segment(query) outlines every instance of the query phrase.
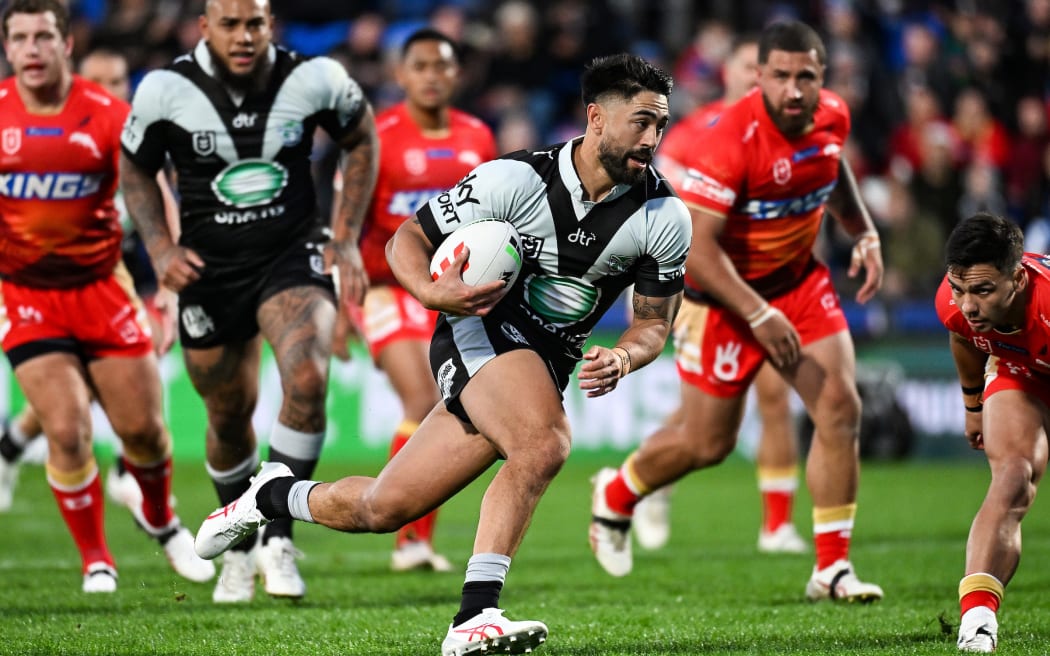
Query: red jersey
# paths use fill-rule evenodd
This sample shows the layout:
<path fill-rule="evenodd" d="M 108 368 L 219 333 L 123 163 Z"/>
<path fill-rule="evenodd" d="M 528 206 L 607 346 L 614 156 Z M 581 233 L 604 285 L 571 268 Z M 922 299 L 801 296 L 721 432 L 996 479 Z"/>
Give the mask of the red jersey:
<path fill-rule="evenodd" d="M 817 237 L 826 202 L 837 182 L 841 153 L 850 128 L 850 114 L 844 101 L 829 90 L 821 90 L 812 129 L 797 138 L 788 138 L 775 126 L 765 107 L 760 89 L 755 87 L 739 101 L 725 109 L 718 120 L 706 130 L 700 143 L 695 142 L 683 164 L 688 167 L 687 176 L 677 190 L 685 203 L 728 217 L 719 242 L 740 274 L 760 293 L 769 294 L 774 289 L 784 289 L 784 282 L 797 281 L 813 261 L 812 250 Z"/>
<path fill-rule="evenodd" d="M 698 133 L 710 127 L 716 121 L 727 106 L 723 99 L 719 99 L 698 107 L 678 122 L 674 123 L 670 130 L 665 134 L 659 146 L 659 155 L 673 160 L 677 163 L 682 163 L 690 159 L 698 144 Z"/>
<path fill-rule="evenodd" d="M 108 94 L 98 85 L 75 76 L 63 109 L 56 115 L 37 115 L 28 113 L 17 91 L 14 77 L 0 83 L 0 262 L 0 277 L 25 286 L 52 288 L 79 286 L 109 275 L 119 259 L 122 234 L 113 198 L 116 191 L 121 132 L 130 105 Z"/>
<path fill-rule="evenodd" d="M 1050 384 L 1050 256 L 1028 253 L 1022 258 L 1022 265 L 1029 275 L 1028 296 L 1024 326 L 1015 332 L 1005 333 L 994 331 L 980 334 L 971 328 L 952 298 L 951 288 L 946 275 L 937 293 L 935 304 L 939 318 L 949 330 L 965 338 L 982 351 L 1013 365 L 1007 365 L 1011 372 L 1031 378 L 1033 373 L 1037 380 Z"/>
<path fill-rule="evenodd" d="M 400 225 L 430 199 L 449 189 L 479 164 L 497 157 L 496 146 L 491 130 L 478 118 L 451 108 L 447 136 L 436 138 L 424 136 L 419 126 L 412 120 L 403 102 L 379 114 L 376 121 L 380 145 L 380 158 L 377 182 L 369 212 L 363 227 L 360 248 L 366 270 L 373 284 L 390 284 L 396 282 L 386 261 L 385 245 Z"/>

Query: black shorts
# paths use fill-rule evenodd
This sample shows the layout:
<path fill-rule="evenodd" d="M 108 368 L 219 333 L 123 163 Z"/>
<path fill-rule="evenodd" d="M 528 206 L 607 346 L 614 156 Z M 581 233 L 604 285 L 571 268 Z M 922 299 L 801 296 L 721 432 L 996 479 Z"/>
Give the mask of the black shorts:
<path fill-rule="evenodd" d="M 432 371 L 446 407 L 451 413 L 467 423 L 472 423 L 459 398 L 466 385 L 482 366 L 497 355 L 519 349 L 527 349 L 536 352 L 547 365 L 548 373 L 562 394 L 579 359 L 566 354 L 564 347 L 554 345 L 533 331 L 531 326 L 517 325 L 506 319 L 495 317 L 450 317 L 440 315 L 430 346 L 430 359 Z M 513 384 L 527 384 L 527 381 L 517 381 Z"/>
<path fill-rule="evenodd" d="M 183 347 L 201 349 L 250 340 L 258 334 L 257 310 L 264 302 L 276 294 L 290 288 L 306 286 L 317 287 L 335 304 L 335 292 L 331 276 L 324 273 L 323 248 L 325 237 L 319 229 L 312 234 L 294 241 L 288 248 L 265 259 L 260 258 L 232 265 L 211 262 L 204 256 L 206 265 L 200 280 L 185 288 L 179 295 L 179 326 L 180 340 Z"/>

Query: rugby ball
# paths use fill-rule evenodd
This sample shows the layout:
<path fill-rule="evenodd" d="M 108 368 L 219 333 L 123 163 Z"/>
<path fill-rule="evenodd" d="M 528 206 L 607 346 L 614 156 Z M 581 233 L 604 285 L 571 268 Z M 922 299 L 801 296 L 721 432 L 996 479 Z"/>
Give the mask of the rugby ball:
<path fill-rule="evenodd" d="M 500 219 L 483 219 L 460 227 L 447 236 L 434 253 L 430 267 L 432 279 L 436 280 L 452 263 L 455 258 L 465 247 L 469 249 L 469 257 L 462 270 L 462 279 L 466 284 L 474 286 L 500 280 L 506 281 L 506 290 L 514 284 L 522 265 L 520 236 L 512 224 Z"/>

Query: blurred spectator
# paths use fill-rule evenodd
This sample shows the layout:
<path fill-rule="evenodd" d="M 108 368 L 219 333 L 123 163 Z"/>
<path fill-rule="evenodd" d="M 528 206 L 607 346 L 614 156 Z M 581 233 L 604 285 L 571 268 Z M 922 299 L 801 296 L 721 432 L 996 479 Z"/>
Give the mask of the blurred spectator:
<path fill-rule="evenodd" d="M 329 54 L 344 64 L 351 76 L 356 80 L 378 111 L 383 108 L 380 102 L 380 88 L 387 84 L 392 84 L 390 72 L 385 64 L 382 46 L 386 21 L 379 13 L 364 13 L 352 22 L 347 31 L 345 41 L 333 49 Z"/>
<path fill-rule="evenodd" d="M 902 43 L 903 67 L 898 76 L 898 92 L 904 97 L 911 88 L 924 87 L 930 90 L 936 98 L 940 107 L 949 107 L 953 106 L 958 85 L 958 81 L 951 71 L 946 58 L 942 55 L 938 35 L 924 22 L 911 22 L 904 26 L 901 39 Z"/>
<path fill-rule="evenodd" d="M 1050 140 L 1047 128 L 1047 109 L 1040 97 L 1026 96 L 1019 101 L 1016 108 L 1018 133 L 1011 146 L 1009 160 L 1004 170 L 1006 197 L 1011 213 L 1022 227 L 1032 218 L 1040 212 L 1040 197 L 1043 175 L 1043 158 Z"/>
<path fill-rule="evenodd" d="M 986 100 L 980 90 L 970 87 L 958 94 L 952 119 L 952 125 L 962 145 L 962 158 L 964 163 L 986 162 L 997 170 L 1001 170 L 1005 167 L 1010 156 L 1010 140 L 1006 128 L 990 114 Z"/>
<path fill-rule="evenodd" d="M 550 71 L 550 60 L 540 41 L 540 16 L 532 5 L 522 0 L 510 0 L 499 6 L 494 15 L 495 33 L 485 84 L 485 91 L 475 110 L 491 124 L 498 124 L 500 116 L 509 111 L 524 107 L 532 117 L 541 133 L 545 133 L 553 121 L 554 103 L 552 94 L 546 86 Z"/>
<path fill-rule="evenodd" d="M 907 187 L 892 178 L 885 178 L 877 186 L 877 191 L 872 189 L 871 180 L 865 183 L 865 199 L 879 225 L 886 259 L 886 269 L 881 298 L 888 300 L 907 298 L 932 298 L 940 282 L 942 274 L 940 266 L 931 266 L 932 261 L 938 263 L 942 260 L 941 249 L 947 234 L 939 220 L 917 206 Z"/>
<path fill-rule="evenodd" d="M 697 107 L 711 102 L 721 97 L 724 91 L 721 75 L 722 66 L 731 49 L 734 37 L 732 30 L 725 23 L 718 21 L 708 21 L 700 25 L 693 40 L 678 57 L 674 69 L 675 90 L 670 99 L 673 116 L 684 116 Z"/>
<path fill-rule="evenodd" d="M 979 212 L 985 212 L 999 216 L 1005 216 L 1007 212 L 1006 199 L 1002 192 L 999 174 L 995 167 L 985 160 L 978 159 L 969 165 L 964 173 L 964 191 L 958 202 L 958 219 L 972 216 Z"/>
<path fill-rule="evenodd" d="M 96 27 L 90 41 L 90 49 L 103 47 L 120 52 L 127 58 L 130 70 L 136 71 L 167 65 L 178 53 L 179 42 L 175 39 L 175 28 L 180 12 L 180 3 L 173 0 L 113 0 L 104 21 Z"/>
<path fill-rule="evenodd" d="M 958 200 L 963 191 L 961 177 L 956 165 L 954 140 L 950 128 L 944 123 L 934 122 L 918 135 L 919 166 L 908 179 L 899 179 L 906 183 L 915 203 L 917 211 L 934 218 L 940 225 L 944 235 L 948 234 L 958 221 Z"/>
<path fill-rule="evenodd" d="M 889 141 L 889 170 L 895 178 L 906 182 L 914 175 L 915 171 L 923 166 L 923 140 L 929 131 L 936 130 L 940 133 L 948 134 L 948 122 L 944 119 L 938 99 L 927 86 L 915 84 L 905 88 L 904 104 L 905 108 L 905 121 L 895 127 Z"/>
<path fill-rule="evenodd" d="M 496 135 L 498 153 L 504 154 L 520 150 L 534 150 L 546 144 L 540 142 L 539 135 L 535 125 L 529 115 L 523 112 L 510 112 L 502 116 Z"/>

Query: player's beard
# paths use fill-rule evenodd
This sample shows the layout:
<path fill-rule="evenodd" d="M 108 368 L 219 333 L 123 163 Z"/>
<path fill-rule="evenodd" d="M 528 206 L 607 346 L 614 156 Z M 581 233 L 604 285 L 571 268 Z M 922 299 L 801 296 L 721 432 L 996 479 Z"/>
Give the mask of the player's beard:
<path fill-rule="evenodd" d="M 651 163 L 653 155 L 652 151 L 645 149 L 633 151 L 626 149 L 618 149 L 606 140 L 601 140 L 598 146 L 598 159 L 612 180 L 618 184 L 637 184 L 643 180 L 646 172 L 646 168 L 634 168 L 629 166 L 627 158 L 632 157 Z"/>
<path fill-rule="evenodd" d="M 767 112 L 771 119 L 783 135 L 790 137 L 796 137 L 802 135 L 810 126 L 813 120 L 816 107 L 807 107 L 804 103 L 802 106 L 802 112 L 796 116 L 790 116 L 783 112 L 783 107 L 779 110 L 772 105 L 764 94 L 763 99 Z"/>
<path fill-rule="evenodd" d="M 244 74 L 237 74 L 231 71 L 208 42 L 204 42 L 210 54 L 216 76 L 221 82 L 236 91 L 244 93 L 260 92 L 265 88 L 269 75 L 271 67 L 268 56 L 264 53 L 255 63 L 250 71 Z"/>

